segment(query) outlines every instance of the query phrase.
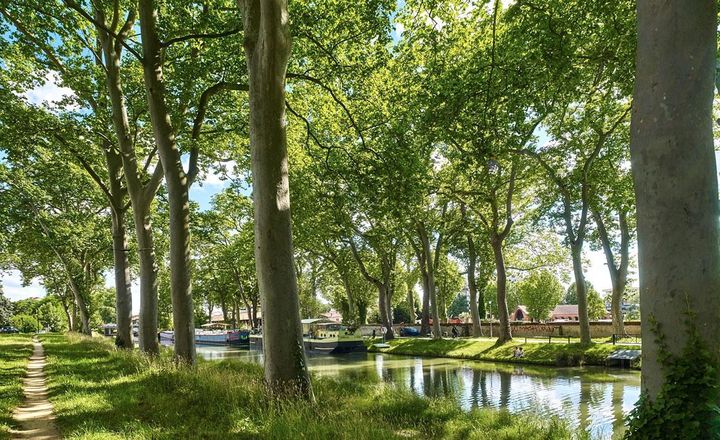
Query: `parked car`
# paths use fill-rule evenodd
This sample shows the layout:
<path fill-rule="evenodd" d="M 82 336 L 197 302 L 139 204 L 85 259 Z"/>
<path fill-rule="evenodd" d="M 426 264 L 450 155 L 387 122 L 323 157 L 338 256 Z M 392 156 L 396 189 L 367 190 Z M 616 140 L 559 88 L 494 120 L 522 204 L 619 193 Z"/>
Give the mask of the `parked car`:
<path fill-rule="evenodd" d="M 4 327 L 0 327 L 0 333 L 19 333 L 19 330 L 16 328 L 12 326 L 2 326 Z"/>
<path fill-rule="evenodd" d="M 417 329 L 413 327 L 402 327 L 400 330 L 400 336 L 412 337 L 413 336 L 420 336 L 420 331 Z"/>

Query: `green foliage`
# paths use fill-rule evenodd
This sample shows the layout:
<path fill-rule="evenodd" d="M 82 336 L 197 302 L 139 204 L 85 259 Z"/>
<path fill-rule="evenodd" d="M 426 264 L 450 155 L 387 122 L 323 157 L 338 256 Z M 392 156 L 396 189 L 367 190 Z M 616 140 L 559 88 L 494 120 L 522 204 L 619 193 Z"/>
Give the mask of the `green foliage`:
<path fill-rule="evenodd" d="M 469 306 L 469 301 L 468 296 L 464 293 L 459 293 L 453 300 L 448 308 L 447 312 L 449 317 L 457 317 L 470 311 Z M 479 315 L 482 317 L 483 315 Z"/>
<path fill-rule="evenodd" d="M 498 315 L 497 298 L 497 289 L 495 281 L 491 281 L 485 288 L 485 294 L 484 296 L 485 300 L 489 305 L 489 311 L 496 319 Z M 510 313 L 521 304 L 521 299 L 517 287 L 515 283 L 508 283 L 507 288 L 507 306 Z"/>
<path fill-rule="evenodd" d="M 407 301 L 403 301 L 393 308 L 393 323 L 398 324 L 404 323 L 407 324 L 415 324 L 415 312 Z"/>
<path fill-rule="evenodd" d="M 545 321 L 549 316 L 550 312 L 560 301 L 563 293 L 562 286 L 555 276 L 549 271 L 534 271 L 529 277 L 522 281 L 518 287 L 519 294 L 523 305 L 525 305 L 531 317 L 536 320 Z"/>
<path fill-rule="evenodd" d="M 13 306 L 9 299 L 3 295 L 2 284 L 0 284 L 0 326 L 8 324 L 9 320 L 13 313 Z"/>
<path fill-rule="evenodd" d="M 67 318 L 61 306 L 60 301 L 56 296 L 48 295 L 42 298 L 29 298 L 18 301 L 14 303 L 14 313 L 28 315 L 34 317 L 40 323 L 40 328 L 52 331 L 58 331 L 67 328 Z"/>
<path fill-rule="evenodd" d="M 42 328 L 39 322 L 35 317 L 25 314 L 18 314 L 13 316 L 10 320 L 11 325 L 17 328 L 20 332 L 27 333 L 33 333 L 38 331 Z"/>
<path fill-rule="evenodd" d="M 653 317 L 649 319 L 658 349 L 658 359 L 662 368 L 662 387 L 654 400 L 643 394 L 628 418 L 625 438 L 629 440 L 690 439 L 720 439 L 720 367 L 718 361 L 716 348 L 707 346 L 700 336 L 699 331 L 694 322 L 694 313 L 687 312 L 686 326 L 687 340 L 682 352 L 676 355 L 670 352 L 664 331 Z"/>
<path fill-rule="evenodd" d="M 588 315 L 589 319 L 593 320 L 597 320 L 605 317 L 607 313 L 604 302 L 597 291 L 594 288 L 588 291 L 587 299 L 588 301 Z"/>
<path fill-rule="evenodd" d="M 113 288 L 101 287 L 96 289 L 92 292 L 91 311 L 92 327 L 97 328 L 108 323 L 113 323 L 116 321 L 115 298 L 115 292 Z"/>

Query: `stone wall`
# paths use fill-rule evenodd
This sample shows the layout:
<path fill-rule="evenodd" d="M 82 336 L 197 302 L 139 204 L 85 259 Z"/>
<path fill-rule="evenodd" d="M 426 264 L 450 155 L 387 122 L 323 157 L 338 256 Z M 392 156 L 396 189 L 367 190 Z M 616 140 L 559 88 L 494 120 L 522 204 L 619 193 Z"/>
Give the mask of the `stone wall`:
<path fill-rule="evenodd" d="M 575 322 L 540 323 L 516 322 L 511 322 L 511 330 L 514 337 L 579 337 L 579 323 Z M 591 321 L 590 325 L 591 337 L 595 338 L 606 337 L 611 337 L 613 333 L 612 323 L 608 321 Z M 630 335 L 635 336 L 640 336 L 640 321 L 627 321 L 625 324 L 625 332 Z M 380 330 L 380 324 L 376 325 L 365 325 L 360 327 L 361 333 L 365 336 L 370 336 L 375 328 L 377 337 L 383 336 Z M 455 324 L 461 336 L 469 336 L 471 333 L 471 324 Z M 481 326 L 483 332 L 483 336 L 490 336 L 490 322 L 483 322 Z M 450 336 L 453 325 L 447 324 L 440 324 L 444 334 Z M 498 335 L 499 324 L 495 321 L 492 325 L 492 336 Z M 419 330 L 420 325 L 406 326 L 404 327 L 413 327 Z M 397 332 L 401 326 L 396 324 L 394 327 Z"/>

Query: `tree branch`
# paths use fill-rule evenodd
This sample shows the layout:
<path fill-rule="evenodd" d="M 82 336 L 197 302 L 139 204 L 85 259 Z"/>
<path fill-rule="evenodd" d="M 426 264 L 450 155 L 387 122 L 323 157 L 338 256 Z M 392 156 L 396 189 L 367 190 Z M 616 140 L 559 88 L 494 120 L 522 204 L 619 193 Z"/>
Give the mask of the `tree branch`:
<path fill-rule="evenodd" d="M 240 28 L 233 29 L 221 32 L 202 34 L 190 34 L 179 37 L 172 38 L 164 42 L 159 43 L 161 47 L 165 48 L 175 43 L 181 42 L 193 39 L 205 39 L 220 38 L 240 33 L 243 30 Z"/>
<path fill-rule="evenodd" d="M 141 62 L 145 60 L 140 54 L 124 41 L 122 37 L 110 29 L 107 28 L 104 23 L 101 23 L 95 19 L 89 14 L 77 3 L 73 0 L 63 0 L 66 6 L 76 11 L 84 18 L 107 33 L 111 36 L 131 53 L 135 58 Z"/>
<path fill-rule="evenodd" d="M 201 95 L 196 116 L 193 122 L 192 135 L 192 147 L 190 153 L 187 176 L 188 180 L 188 186 L 192 185 L 199 172 L 198 166 L 199 150 L 196 142 L 199 138 L 210 98 L 221 91 L 225 90 L 248 91 L 249 87 L 245 84 L 231 83 L 222 81 L 205 90 Z"/>

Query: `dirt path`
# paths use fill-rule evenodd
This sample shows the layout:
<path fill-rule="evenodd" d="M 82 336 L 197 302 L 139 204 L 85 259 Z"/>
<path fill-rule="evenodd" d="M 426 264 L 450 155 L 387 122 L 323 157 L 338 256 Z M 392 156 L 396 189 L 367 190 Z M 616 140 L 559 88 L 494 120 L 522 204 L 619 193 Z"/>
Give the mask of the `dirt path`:
<path fill-rule="evenodd" d="M 13 413 L 14 420 L 20 425 L 22 429 L 12 432 L 14 439 L 56 440 L 61 438 L 55 422 L 52 405 L 47 398 L 48 393 L 44 371 L 45 361 L 44 351 L 41 343 L 34 339 L 34 350 L 28 365 L 27 375 L 23 382 L 23 388 L 26 400 Z"/>

